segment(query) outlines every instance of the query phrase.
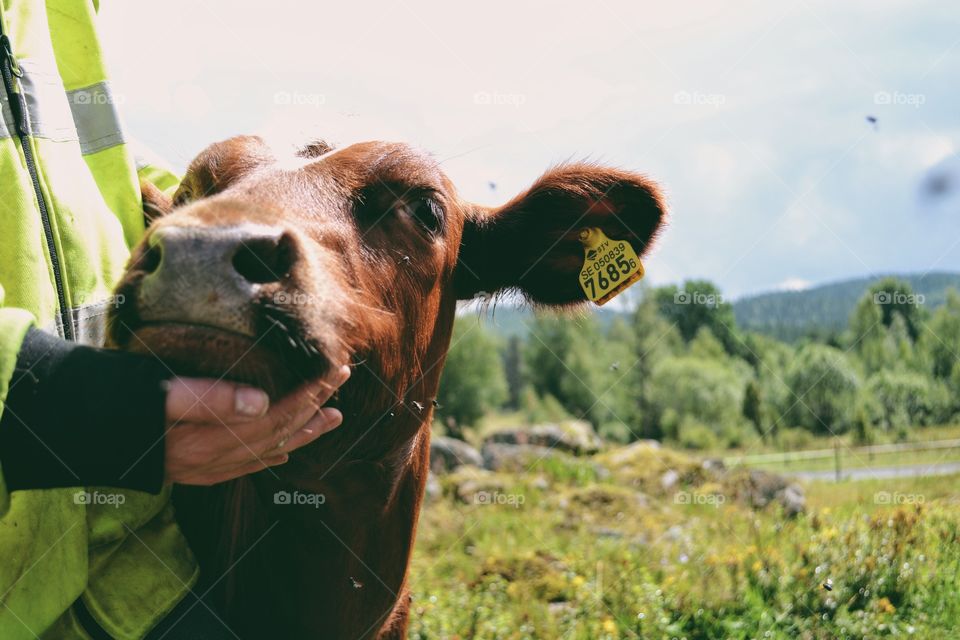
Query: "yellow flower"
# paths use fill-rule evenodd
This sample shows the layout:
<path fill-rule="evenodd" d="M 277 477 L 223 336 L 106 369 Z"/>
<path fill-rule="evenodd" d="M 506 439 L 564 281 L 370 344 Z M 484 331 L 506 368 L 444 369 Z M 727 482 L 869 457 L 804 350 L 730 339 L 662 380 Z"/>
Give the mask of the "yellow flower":
<path fill-rule="evenodd" d="M 763 567 L 763 563 L 759 560 L 755 560 L 752 566 L 752 570 L 755 572 L 759 572 Z"/>
<path fill-rule="evenodd" d="M 573 585 L 577 587 L 581 586 L 585 583 L 585 579 L 583 576 L 577 575 L 572 579 L 572 581 Z"/>
<path fill-rule="evenodd" d="M 609 633 L 616 633 L 617 627 L 615 623 L 612 619 L 606 618 L 602 624 L 602 628 L 604 632 Z"/>
<path fill-rule="evenodd" d="M 877 605 L 881 612 L 886 613 L 894 613 L 896 610 L 896 608 L 890 601 L 887 597 L 883 597 L 877 601 Z"/>

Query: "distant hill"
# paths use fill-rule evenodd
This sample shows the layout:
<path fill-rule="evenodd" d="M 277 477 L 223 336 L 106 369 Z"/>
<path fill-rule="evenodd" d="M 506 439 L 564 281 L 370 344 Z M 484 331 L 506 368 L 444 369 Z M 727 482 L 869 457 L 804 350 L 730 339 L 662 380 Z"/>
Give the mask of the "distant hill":
<path fill-rule="evenodd" d="M 960 291 L 960 273 L 933 272 L 926 274 L 884 274 L 825 284 L 801 291 L 784 291 L 765 293 L 742 298 L 732 303 L 739 328 L 766 334 L 784 340 L 791 341 L 814 332 L 838 332 L 846 328 L 851 314 L 856 304 L 871 284 L 888 275 L 909 282 L 916 293 L 924 295 L 924 305 L 931 310 L 943 304 L 949 287 Z"/>
<path fill-rule="evenodd" d="M 819 285 L 802 291 L 779 291 L 748 296 L 734 301 L 733 306 L 738 326 L 742 329 L 772 336 L 782 340 L 793 341 L 813 333 L 835 333 L 845 329 L 856 304 L 871 284 L 884 277 L 892 276 L 909 282 L 917 294 L 924 294 L 926 307 L 932 310 L 944 303 L 947 289 L 954 288 L 960 291 L 960 273 L 933 272 L 928 274 L 884 274 L 847 280 Z M 503 303 L 479 312 L 475 310 L 466 311 L 466 315 L 479 316 L 484 326 L 502 336 L 525 336 L 535 313 L 528 307 Z M 607 326 L 617 318 L 629 319 L 629 312 L 607 308 L 593 309 L 603 326 Z"/>

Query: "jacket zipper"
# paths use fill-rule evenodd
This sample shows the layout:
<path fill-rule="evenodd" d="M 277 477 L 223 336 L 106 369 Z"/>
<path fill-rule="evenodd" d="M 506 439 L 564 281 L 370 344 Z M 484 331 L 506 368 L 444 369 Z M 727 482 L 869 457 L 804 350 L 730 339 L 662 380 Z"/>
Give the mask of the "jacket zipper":
<path fill-rule="evenodd" d="M 32 183 L 41 218 L 53 272 L 60 310 L 60 318 L 63 328 L 64 337 L 69 340 L 74 340 L 75 336 L 71 311 L 67 303 L 63 282 L 61 267 L 49 214 L 49 209 L 41 189 L 38 171 L 29 138 L 30 126 L 25 98 L 22 91 L 17 91 L 17 79 L 24 75 L 13 55 L 10 40 L 2 30 L 2 20 L 0 20 L 0 57 L 0 71 L 19 137 L 24 158 Z"/>

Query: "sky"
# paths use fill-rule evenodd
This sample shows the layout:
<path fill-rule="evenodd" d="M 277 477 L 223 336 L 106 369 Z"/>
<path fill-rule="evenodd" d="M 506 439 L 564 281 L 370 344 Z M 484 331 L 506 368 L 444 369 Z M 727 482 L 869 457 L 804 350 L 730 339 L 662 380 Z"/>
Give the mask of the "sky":
<path fill-rule="evenodd" d="M 160 11 L 137 3 L 101 2 L 101 30 L 114 88 L 128 132 L 178 170 L 207 144 L 236 134 L 257 133 L 292 142 L 320 137 L 341 145 L 369 139 L 403 140 L 432 152 L 465 198 L 490 206 L 506 201 L 559 161 L 589 159 L 644 173 L 662 183 L 670 202 L 670 225 L 645 263 L 648 282 L 658 285 L 699 277 L 716 281 L 728 297 L 880 273 L 960 270 L 960 7 L 950 2 L 877 0 L 745 2 L 484 2 L 363 2 L 336 3 L 167 0 Z M 944 196 L 926 196 L 922 186 L 939 172 L 950 176 Z"/>

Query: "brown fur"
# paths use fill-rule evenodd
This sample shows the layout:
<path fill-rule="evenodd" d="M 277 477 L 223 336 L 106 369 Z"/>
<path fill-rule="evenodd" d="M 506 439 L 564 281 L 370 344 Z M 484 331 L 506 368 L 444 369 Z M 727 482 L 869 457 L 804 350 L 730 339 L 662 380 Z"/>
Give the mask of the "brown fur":
<path fill-rule="evenodd" d="M 346 417 L 342 426 L 293 454 L 288 464 L 212 488 L 177 488 L 178 519 L 198 557 L 213 601 L 223 610 L 234 631 L 244 637 L 323 638 L 400 638 L 406 635 L 408 613 L 407 570 L 428 469 L 431 407 L 450 340 L 457 300 L 516 288 L 535 304 L 570 305 L 584 301 L 576 278 L 584 256 L 576 234 L 585 226 L 601 226 L 611 238 L 629 238 L 639 252 L 648 248 L 665 210 L 657 187 L 640 175 L 583 163 L 557 167 L 503 207 L 490 209 L 463 202 L 431 157 L 402 144 L 368 142 L 333 152 L 322 142 L 306 146 L 301 166 L 283 168 L 258 138 L 243 137 L 212 145 L 193 162 L 174 200 L 178 208 L 158 220 L 135 253 L 119 290 L 127 301 L 112 317 L 111 335 L 116 346 L 157 354 L 181 374 L 221 376 L 263 386 L 275 397 L 334 366 L 352 362 L 354 372 L 336 401 Z M 155 265 L 149 235 L 165 225 L 231 225 L 252 221 L 285 228 L 294 254 L 293 267 L 276 283 L 265 284 L 250 313 L 269 313 L 271 300 L 288 291 L 309 296 L 285 321 L 295 347 L 273 341 L 268 324 L 253 349 L 251 339 L 193 326 L 154 326 L 136 313 L 138 285 Z M 442 229 L 433 235 L 393 204 L 417 202 L 428 197 L 443 215 Z M 320 508 L 274 504 L 275 491 L 320 493 L 327 499 Z"/>

